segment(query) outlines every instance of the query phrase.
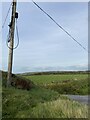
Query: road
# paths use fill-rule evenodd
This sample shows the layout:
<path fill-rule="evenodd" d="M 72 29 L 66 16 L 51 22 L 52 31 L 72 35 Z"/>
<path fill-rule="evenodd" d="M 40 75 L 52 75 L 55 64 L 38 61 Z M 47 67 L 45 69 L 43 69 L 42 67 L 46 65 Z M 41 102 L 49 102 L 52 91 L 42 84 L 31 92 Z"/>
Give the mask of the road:
<path fill-rule="evenodd" d="M 87 95 L 81 96 L 83 95 L 65 95 L 68 97 L 71 99 L 72 99 L 81 103 L 88 104 L 90 104 L 90 94 L 89 96 Z"/>

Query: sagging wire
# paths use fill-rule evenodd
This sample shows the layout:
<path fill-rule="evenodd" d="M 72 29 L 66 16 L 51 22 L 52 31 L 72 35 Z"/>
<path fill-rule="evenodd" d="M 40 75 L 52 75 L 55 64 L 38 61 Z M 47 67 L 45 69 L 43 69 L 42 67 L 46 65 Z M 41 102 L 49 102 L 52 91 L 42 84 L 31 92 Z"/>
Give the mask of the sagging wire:
<path fill-rule="evenodd" d="M 11 33 L 10 29 L 11 30 L 9 27 L 9 32 L 7 36 L 6 44 L 9 49 L 14 49 L 18 48 L 19 44 L 19 34 L 18 30 L 17 19 L 16 20 L 16 29 L 17 41 L 17 45 L 16 46 L 12 48 L 8 45 L 10 41 Z"/>
<path fill-rule="evenodd" d="M 11 3 L 7 12 L 5 19 L 1 28 L 0 34 L 2 31 L 2 30 L 4 27 L 7 20 L 8 16 L 9 15 L 12 4 L 13 3 Z"/>

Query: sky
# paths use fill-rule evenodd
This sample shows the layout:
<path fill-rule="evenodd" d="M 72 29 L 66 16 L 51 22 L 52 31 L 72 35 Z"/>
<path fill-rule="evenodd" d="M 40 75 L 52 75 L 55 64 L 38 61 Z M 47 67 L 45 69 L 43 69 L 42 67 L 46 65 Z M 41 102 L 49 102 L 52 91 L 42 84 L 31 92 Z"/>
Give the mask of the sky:
<path fill-rule="evenodd" d="M 39 9 L 31 2 L 19 2 L 17 5 L 17 10 L 19 14 L 18 23 L 19 35 L 20 43 L 18 47 L 14 52 L 13 57 L 13 73 L 33 72 L 44 71 L 54 71 L 83 70 L 87 70 L 88 68 L 88 55 L 86 51 L 85 51 L 74 41 L 63 31 L 49 18 Z M 85 47 L 88 49 L 88 3 L 86 2 L 38 2 L 38 5 L 42 8 L 50 15 L 66 30 L 79 42 Z M 11 10 L 7 20 L 4 28 L 2 31 L 2 66 L 0 66 L 0 69 L 3 70 L 7 71 L 8 67 L 8 49 L 6 45 L 6 42 L 9 29 L 8 25 L 10 22 L 11 14 Z M 2 3 L 2 16 L 2 23 L 4 22 L 10 3 Z M 15 41 L 14 45 L 18 44 L 17 43 L 16 30 L 15 32 L 15 37 L 14 41 Z"/>

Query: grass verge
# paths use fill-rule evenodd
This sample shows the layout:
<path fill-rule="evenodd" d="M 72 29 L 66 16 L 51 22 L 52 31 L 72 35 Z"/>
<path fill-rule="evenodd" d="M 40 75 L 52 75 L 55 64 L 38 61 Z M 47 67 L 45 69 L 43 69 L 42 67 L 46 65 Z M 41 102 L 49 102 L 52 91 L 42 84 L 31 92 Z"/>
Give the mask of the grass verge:
<path fill-rule="evenodd" d="M 6 85 L 6 73 L 3 73 L 3 79 L 2 77 L 3 82 L 2 97 L 2 117 L 7 119 L 8 118 L 87 118 L 88 116 L 88 109 L 87 105 L 81 104 L 77 102 L 73 101 L 62 95 L 61 95 L 56 91 L 49 89 L 43 88 L 38 85 L 39 86 L 34 85 L 34 87 L 33 87 L 29 90 L 21 88 L 17 89 L 17 87 L 15 86 L 9 88 L 5 87 Z M 22 81 L 21 80 L 27 81 L 28 84 L 28 79 L 27 79 L 13 75 L 13 79 L 14 81 L 18 80 Z M 30 82 L 32 82 L 31 80 Z"/>

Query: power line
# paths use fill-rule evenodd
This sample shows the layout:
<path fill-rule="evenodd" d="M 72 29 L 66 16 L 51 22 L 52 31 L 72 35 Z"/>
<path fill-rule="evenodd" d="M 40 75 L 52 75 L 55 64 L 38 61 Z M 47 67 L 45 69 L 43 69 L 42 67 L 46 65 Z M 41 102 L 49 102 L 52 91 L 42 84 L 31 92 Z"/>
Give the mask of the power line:
<path fill-rule="evenodd" d="M 9 14 L 11 7 L 12 3 L 11 3 L 8 10 L 4 21 L 0 32 L 1 34 L 1 32 L 4 27 Z"/>
<path fill-rule="evenodd" d="M 73 40 L 81 47 L 86 51 L 89 52 L 83 45 L 79 42 L 67 31 L 60 25 L 58 25 L 60 24 L 56 22 L 53 18 L 54 17 L 52 17 L 44 10 L 35 2 L 32 0 L 32 1 L 34 4 L 36 6 L 45 14 L 54 22 L 57 26 L 65 32 L 68 36 L 72 38 L 72 40 Z"/>

